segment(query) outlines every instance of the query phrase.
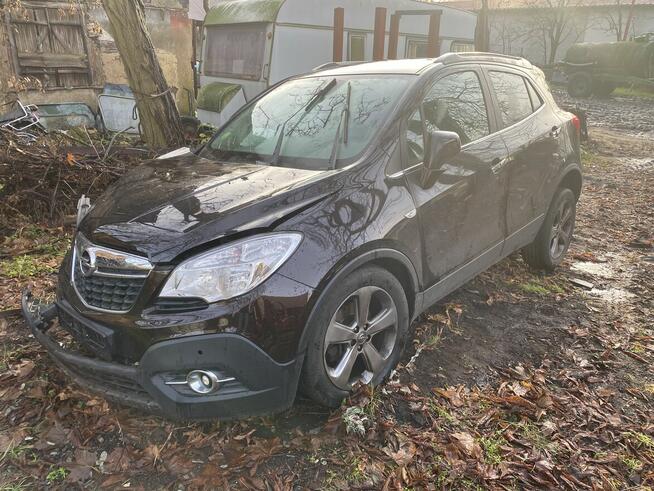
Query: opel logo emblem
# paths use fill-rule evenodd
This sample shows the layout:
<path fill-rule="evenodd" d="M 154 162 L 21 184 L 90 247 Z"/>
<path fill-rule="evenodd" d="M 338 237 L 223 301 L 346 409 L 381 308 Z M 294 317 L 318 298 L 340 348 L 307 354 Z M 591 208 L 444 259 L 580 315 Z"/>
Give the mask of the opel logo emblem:
<path fill-rule="evenodd" d="M 84 251 L 80 259 L 80 267 L 82 274 L 86 277 L 93 275 L 97 268 L 95 261 L 95 258 L 90 255 L 88 251 Z"/>

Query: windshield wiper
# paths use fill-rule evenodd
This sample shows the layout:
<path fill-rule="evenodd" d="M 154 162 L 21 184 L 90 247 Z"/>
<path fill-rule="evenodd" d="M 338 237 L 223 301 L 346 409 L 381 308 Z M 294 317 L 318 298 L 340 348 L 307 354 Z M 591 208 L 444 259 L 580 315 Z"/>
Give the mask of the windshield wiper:
<path fill-rule="evenodd" d="M 334 169 L 335 168 L 338 151 L 340 147 L 338 141 L 340 137 L 342 127 L 345 126 L 343 137 L 343 144 L 347 145 L 349 137 L 350 100 L 351 98 L 351 82 L 348 81 L 345 105 L 341 113 L 339 122 L 333 144 L 329 162 L 329 168 Z"/>
<path fill-rule="evenodd" d="M 281 128 L 272 157 L 270 165 L 277 165 L 279 158 L 281 150 L 282 143 L 283 141 L 285 128 L 288 121 L 287 119 L 282 125 Z"/>
<path fill-rule="evenodd" d="M 337 83 L 337 79 L 335 77 L 329 82 L 321 89 L 310 99 L 305 107 L 305 112 L 308 112 L 320 102 L 325 96 Z"/>
<path fill-rule="evenodd" d="M 279 158 L 284 137 L 284 133 L 287 123 L 294 117 L 304 108 L 305 114 L 323 99 L 328 92 L 336 85 L 338 79 L 334 78 L 317 92 L 315 94 L 305 105 L 299 109 L 282 124 L 281 128 L 272 157 L 270 165 L 277 165 Z M 302 116 L 289 132 L 289 136 L 302 120 Z"/>

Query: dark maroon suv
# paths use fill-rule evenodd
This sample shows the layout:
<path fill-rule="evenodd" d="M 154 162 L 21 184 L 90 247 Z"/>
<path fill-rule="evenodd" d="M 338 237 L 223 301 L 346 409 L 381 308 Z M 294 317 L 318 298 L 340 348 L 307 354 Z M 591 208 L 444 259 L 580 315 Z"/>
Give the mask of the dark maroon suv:
<path fill-rule="evenodd" d="M 579 120 L 556 106 L 541 71 L 520 58 L 470 53 L 420 59 L 331 66 L 280 83 L 243 107 L 203 148 L 186 155 L 152 161 L 134 169 L 105 192 L 80 219 L 74 243 L 61 268 L 56 304 L 44 305 L 25 294 L 22 307 L 35 336 L 46 347 L 58 365 L 80 385 L 117 401 L 178 418 L 228 418 L 282 410 L 292 405 L 298 390 L 324 405 L 337 406 L 357 382 L 380 384 L 398 362 L 412 321 L 429 306 L 512 252 L 522 249 L 525 260 L 536 268 L 551 269 L 560 263 L 570 244 L 581 185 Z M 64 347 L 52 337 L 63 327 L 77 340 Z"/>

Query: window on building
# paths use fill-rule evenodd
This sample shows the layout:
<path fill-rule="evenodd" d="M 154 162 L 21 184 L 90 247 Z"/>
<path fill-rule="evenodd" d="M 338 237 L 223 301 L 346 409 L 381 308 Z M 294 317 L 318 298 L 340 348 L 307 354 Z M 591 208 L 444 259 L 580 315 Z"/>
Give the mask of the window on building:
<path fill-rule="evenodd" d="M 457 132 L 463 145 L 481 138 L 489 134 L 489 127 L 486 103 L 483 94 L 480 81 L 476 73 L 472 71 L 465 71 L 448 75 L 437 81 L 427 94 L 423 103 L 423 110 L 427 126 L 437 130 Z"/>
<path fill-rule="evenodd" d="M 348 61 L 365 61 L 366 33 L 348 33 Z"/>
<path fill-rule="evenodd" d="M 241 24 L 237 25 L 207 26 L 207 44 L 204 61 L 204 74 L 212 76 L 224 76 L 257 80 L 261 78 L 265 46 L 265 24 Z"/>
<path fill-rule="evenodd" d="M 427 41 L 418 39 L 408 39 L 406 46 L 406 58 L 427 58 Z"/>
<path fill-rule="evenodd" d="M 16 75 L 38 79 L 46 87 L 85 87 L 93 84 L 87 45 L 83 7 L 71 3 L 69 8 L 61 8 L 54 3 L 49 6 L 47 2 L 33 1 L 19 9 L 12 10 L 7 13 L 10 30 L 11 53 L 15 63 Z"/>
<path fill-rule="evenodd" d="M 456 40 L 451 42 L 450 49 L 451 52 L 470 52 L 475 51 L 475 47 L 473 43 L 468 42 L 464 41 L 458 41 Z"/>
<path fill-rule="evenodd" d="M 496 71 L 490 71 L 490 77 L 497 99 L 504 126 L 509 126 L 520 121 L 530 115 L 534 110 L 526 83 L 526 81 L 522 76 L 512 73 Z"/>

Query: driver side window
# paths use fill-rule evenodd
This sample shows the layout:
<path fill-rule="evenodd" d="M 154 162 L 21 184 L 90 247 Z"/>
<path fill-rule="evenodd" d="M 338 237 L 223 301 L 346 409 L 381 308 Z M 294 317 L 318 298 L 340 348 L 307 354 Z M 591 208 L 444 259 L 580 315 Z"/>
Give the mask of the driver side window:
<path fill-rule="evenodd" d="M 464 71 L 445 76 L 437 81 L 429 91 L 423 103 L 423 108 L 426 124 L 430 129 L 454 132 L 458 134 L 463 145 L 479 139 L 489 134 L 489 125 L 486 105 L 480 81 L 475 71 Z"/>

